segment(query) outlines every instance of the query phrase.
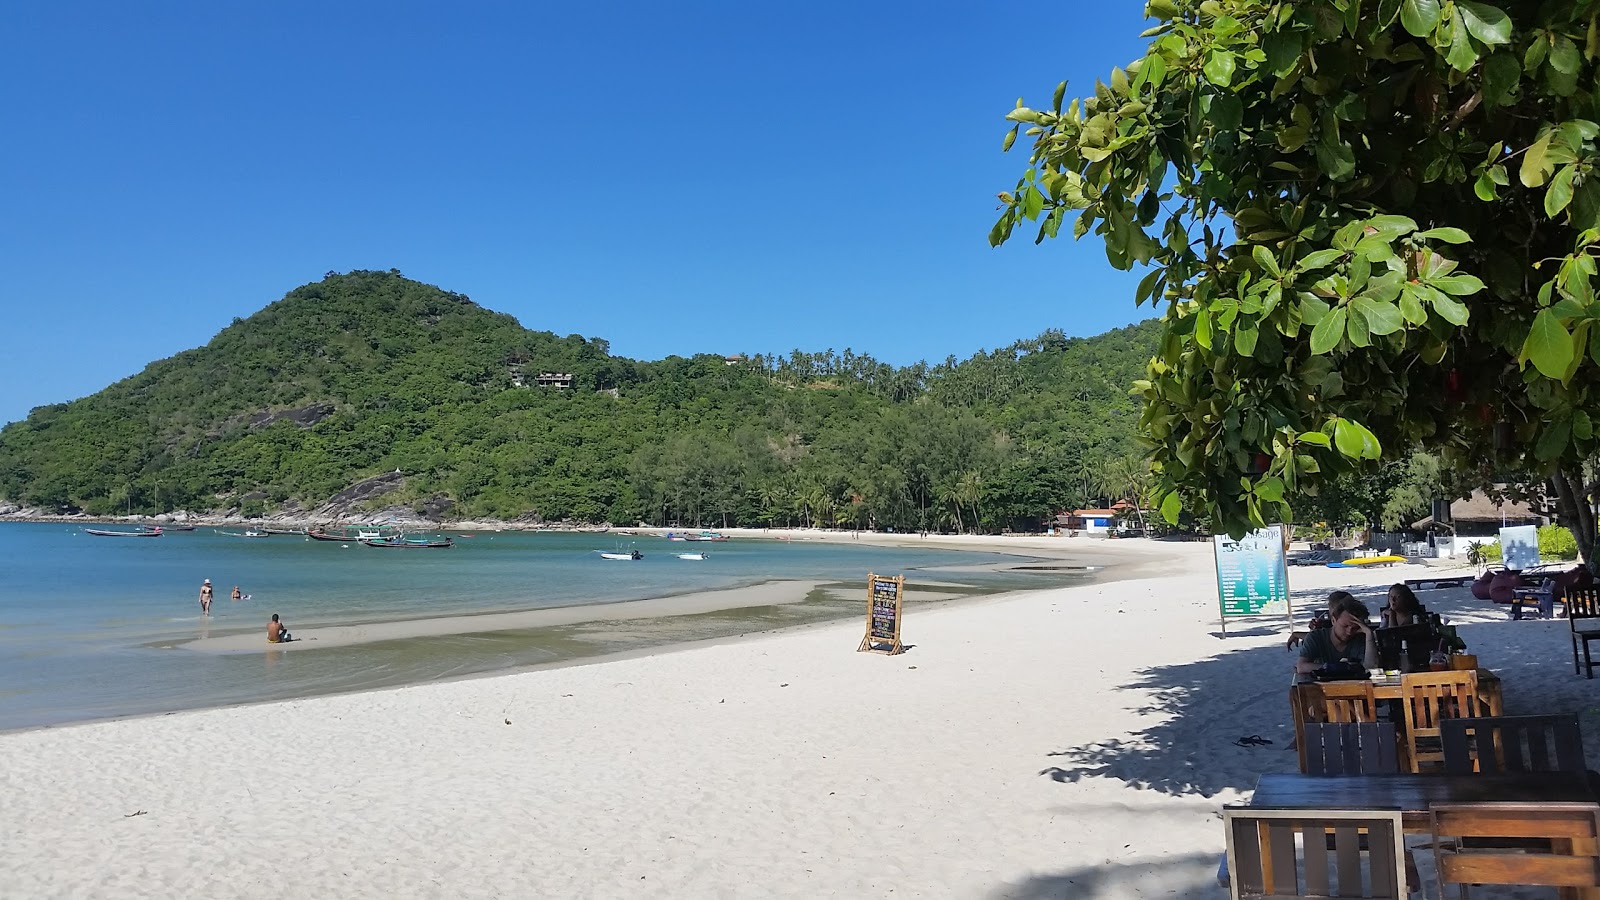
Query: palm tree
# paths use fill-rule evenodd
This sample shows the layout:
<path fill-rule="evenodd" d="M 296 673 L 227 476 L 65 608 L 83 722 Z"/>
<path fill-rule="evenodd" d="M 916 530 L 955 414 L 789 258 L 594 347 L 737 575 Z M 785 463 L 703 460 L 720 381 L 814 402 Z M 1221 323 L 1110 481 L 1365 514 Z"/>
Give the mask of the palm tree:
<path fill-rule="evenodd" d="M 959 484 L 950 484 L 938 488 L 938 497 L 943 502 L 951 504 L 954 511 L 954 519 L 956 527 L 958 533 L 963 533 L 965 529 L 962 521 L 960 505 L 964 495 Z"/>
<path fill-rule="evenodd" d="M 969 471 L 962 476 L 956 487 L 962 501 L 966 502 L 972 512 L 975 530 L 979 523 L 981 516 L 979 504 L 983 491 L 983 481 L 981 475 L 974 471 Z"/>

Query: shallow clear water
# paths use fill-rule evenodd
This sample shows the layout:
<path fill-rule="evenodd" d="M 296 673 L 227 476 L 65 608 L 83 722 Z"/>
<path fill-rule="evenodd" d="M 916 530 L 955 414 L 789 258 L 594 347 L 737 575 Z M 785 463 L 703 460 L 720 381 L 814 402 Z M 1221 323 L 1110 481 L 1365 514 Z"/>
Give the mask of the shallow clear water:
<path fill-rule="evenodd" d="M 975 563 L 1025 561 L 1015 556 L 849 544 L 750 540 L 694 544 L 609 535 L 478 533 L 448 550 L 386 550 L 279 535 L 264 539 L 229 537 L 204 529 L 147 539 L 93 537 L 74 525 L 0 523 L 0 729 L 281 698 L 408 683 L 599 653 L 569 628 L 442 637 L 322 650 L 219 656 L 190 652 L 170 645 L 197 637 L 263 629 L 269 614 L 277 613 L 296 630 L 326 625 L 613 602 L 743 586 L 778 578 L 861 582 L 868 571 L 989 591 L 1046 585 L 1039 575 L 972 571 Z M 636 562 L 604 561 L 593 551 L 636 548 L 646 557 Z M 216 594 L 209 620 L 200 616 L 198 587 L 209 576 Z M 674 553 L 705 550 L 704 562 L 680 561 Z M 234 584 L 253 599 L 239 604 L 228 599 Z M 714 636 L 715 630 L 682 629 L 682 637 Z"/>

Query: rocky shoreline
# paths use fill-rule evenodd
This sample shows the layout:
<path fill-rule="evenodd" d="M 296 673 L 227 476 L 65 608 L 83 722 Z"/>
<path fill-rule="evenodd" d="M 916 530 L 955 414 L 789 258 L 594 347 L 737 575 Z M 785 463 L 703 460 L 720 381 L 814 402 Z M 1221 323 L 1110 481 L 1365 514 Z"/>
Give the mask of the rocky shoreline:
<path fill-rule="evenodd" d="M 611 531 L 613 527 L 609 522 L 600 524 L 525 520 L 464 520 L 445 522 L 418 516 L 414 510 L 403 507 L 382 510 L 331 514 L 321 512 L 286 512 L 267 516 L 245 517 L 236 512 L 202 512 L 178 511 L 168 514 L 151 515 L 99 516 L 82 513 L 65 514 L 48 512 L 43 509 L 0 503 L 0 522 L 23 522 L 89 524 L 187 525 L 213 527 L 257 527 L 295 529 L 366 525 L 387 525 L 413 530 L 444 531 L 505 531 L 603 533 Z"/>

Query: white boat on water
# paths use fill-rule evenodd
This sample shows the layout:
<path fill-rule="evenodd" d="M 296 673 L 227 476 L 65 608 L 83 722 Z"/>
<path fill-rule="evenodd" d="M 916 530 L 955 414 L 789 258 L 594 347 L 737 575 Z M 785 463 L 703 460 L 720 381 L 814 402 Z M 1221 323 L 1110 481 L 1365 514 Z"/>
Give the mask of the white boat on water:
<path fill-rule="evenodd" d="M 676 554 L 677 558 L 685 560 L 700 561 L 707 559 L 709 554 L 702 552 L 686 552 Z"/>
<path fill-rule="evenodd" d="M 595 551 L 602 559 L 609 560 L 621 560 L 626 561 L 643 559 L 643 555 L 639 550 L 611 552 L 610 551 Z"/>

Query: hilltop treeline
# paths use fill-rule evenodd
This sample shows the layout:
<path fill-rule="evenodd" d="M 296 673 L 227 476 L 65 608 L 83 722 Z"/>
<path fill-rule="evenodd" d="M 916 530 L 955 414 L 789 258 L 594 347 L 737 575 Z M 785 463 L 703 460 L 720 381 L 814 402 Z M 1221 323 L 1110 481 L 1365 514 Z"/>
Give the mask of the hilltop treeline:
<path fill-rule="evenodd" d="M 1134 439 L 1137 405 L 1127 392 L 1154 350 L 1156 325 L 1144 323 L 1085 340 L 1053 332 L 960 361 L 893 367 L 852 351 L 727 358 L 709 354 L 642 362 L 611 355 L 605 340 L 532 331 L 463 297 L 389 272 L 356 271 L 307 285 L 223 330 L 208 345 L 162 360 L 88 398 L 42 408 L 0 431 L 0 498 L 47 509 L 72 508 L 98 514 L 226 509 L 265 514 L 291 503 L 310 509 L 361 478 L 398 469 L 405 475 L 400 492 L 382 498 L 459 517 L 707 524 L 854 524 L 902 528 L 1032 527 L 1054 510 L 1138 493 L 1144 480 Z M 571 374 L 570 389 L 536 385 L 543 373 Z"/>

